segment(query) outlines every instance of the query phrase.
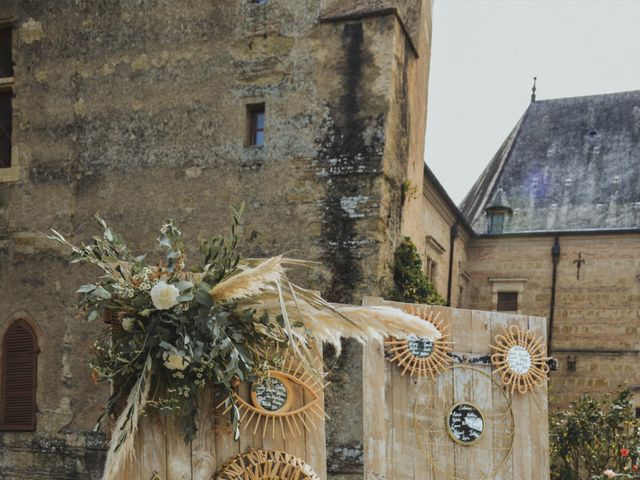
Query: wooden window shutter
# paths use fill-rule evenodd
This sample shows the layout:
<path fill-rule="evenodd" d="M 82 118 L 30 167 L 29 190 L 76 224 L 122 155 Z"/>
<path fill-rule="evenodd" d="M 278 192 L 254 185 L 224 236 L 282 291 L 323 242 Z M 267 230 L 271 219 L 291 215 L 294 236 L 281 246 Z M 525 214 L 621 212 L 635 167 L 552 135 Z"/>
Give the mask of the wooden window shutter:
<path fill-rule="evenodd" d="M 2 388 L 0 400 L 0 430 L 35 430 L 37 366 L 37 356 L 38 350 L 36 337 L 30 326 L 21 319 L 13 323 L 6 332 L 3 342 L 2 359 Z"/>

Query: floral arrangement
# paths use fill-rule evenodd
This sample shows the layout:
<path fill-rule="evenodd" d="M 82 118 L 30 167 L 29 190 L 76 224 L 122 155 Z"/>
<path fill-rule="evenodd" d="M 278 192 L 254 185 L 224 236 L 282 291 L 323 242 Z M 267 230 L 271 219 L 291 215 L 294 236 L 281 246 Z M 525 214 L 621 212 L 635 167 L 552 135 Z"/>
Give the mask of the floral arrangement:
<path fill-rule="evenodd" d="M 87 244 L 75 246 L 53 229 L 50 237 L 71 249 L 71 263 L 87 263 L 99 267 L 103 275 L 78 289 L 79 303 L 90 322 L 100 318 L 109 318 L 113 329 L 99 334 L 93 348 L 91 366 L 94 380 L 116 384 L 96 427 L 109 415 L 117 415 L 103 478 L 115 478 L 125 459 L 133 453 L 133 441 L 141 415 L 151 413 L 178 415 L 181 420 L 185 442 L 192 441 L 197 431 L 198 398 L 208 384 L 225 399 L 237 440 L 239 433 L 239 411 L 233 396 L 234 388 L 240 381 L 253 381 L 278 362 L 277 352 L 291 353 L 307 363 L 313 355 L 316 341 L 331 342 L 339 350 L 341 337 L 352 337 L 363 341 L 393 335 L 400 338 L 412 334 L 438 339 L 440 334 L 430 322 L 390 307 L 334 307 L 316 294 L 290 282 L 285 275 L 286 268 L 310 263 L 279 256 L 264 260 L 239 259 L 238 244 L 242 208 L 234 209 L 231 233 L 227 238 L 218 236 L 201 241 L 199 259 L 187 268 L 187 259 L 181 233 L 173 220 L 162 224 L 158 241 L 165 254 L 159 264 L 148 263 L 146 255 L 135 255 L 121 237 L 97 216 L 103 232 Z"/>

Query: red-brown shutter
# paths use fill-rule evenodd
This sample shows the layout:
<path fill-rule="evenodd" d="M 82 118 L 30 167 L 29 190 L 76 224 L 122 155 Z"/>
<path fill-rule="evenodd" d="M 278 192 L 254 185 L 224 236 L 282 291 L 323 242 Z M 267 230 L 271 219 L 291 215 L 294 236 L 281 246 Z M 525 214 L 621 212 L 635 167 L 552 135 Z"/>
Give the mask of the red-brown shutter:
<path fill-rule="evenodd" d="M 37 363 L 37 342 L 34 332 L 26 322 L 19 320 L 11 325 L 7 331 L 3 343 L 2 376 L 2 389 L 0 401 L 0 430 L 35 430 Z"/>

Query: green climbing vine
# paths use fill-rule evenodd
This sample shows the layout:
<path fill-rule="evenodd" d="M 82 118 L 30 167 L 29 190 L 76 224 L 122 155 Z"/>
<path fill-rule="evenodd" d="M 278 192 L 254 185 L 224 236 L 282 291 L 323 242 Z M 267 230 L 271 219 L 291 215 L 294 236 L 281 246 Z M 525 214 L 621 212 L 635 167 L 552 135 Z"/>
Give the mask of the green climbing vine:
<path fill-rule="evenodd" d="M 433 285 L 426 276 L 422 268 L 422 261 L 415 246 L 409 237 L 405 237 L 402 242 L 396 250 L 394 256 L 394 288 L 390 294 L 390 298 L 395 301 L 410 303 L 417 303 L 437 305 L 446 305 L 446 300 L 437 291 Z"/>

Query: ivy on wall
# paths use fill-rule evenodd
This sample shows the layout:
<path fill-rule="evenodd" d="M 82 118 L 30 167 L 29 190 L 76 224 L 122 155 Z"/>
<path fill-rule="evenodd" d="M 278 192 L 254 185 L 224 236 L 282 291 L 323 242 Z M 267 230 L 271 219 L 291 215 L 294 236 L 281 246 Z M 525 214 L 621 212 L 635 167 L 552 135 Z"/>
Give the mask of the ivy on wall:
<path fill-rule="evenodd" d="M 396 250 L 394 256 L 394 288 L 390 294 L 390 298 L 395 301 L 410 303 L 416 303 L 438 305 L 446 305 L 446 300 L 437 291 L 433 285 L 426 276 L 422 267 L 422 261 L 415 246 L 409 237 L 405 237 L 402 242 Z"/>

